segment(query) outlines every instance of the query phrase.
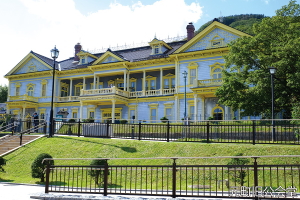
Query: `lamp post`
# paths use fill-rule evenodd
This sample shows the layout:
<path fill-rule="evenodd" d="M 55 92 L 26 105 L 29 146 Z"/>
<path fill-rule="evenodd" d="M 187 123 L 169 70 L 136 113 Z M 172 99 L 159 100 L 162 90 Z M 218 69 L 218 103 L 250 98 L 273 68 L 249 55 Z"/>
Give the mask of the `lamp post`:
<path fill-rule="evenodd" d="M 276 68 L 272 67 L 269 67 L 269 69 L 271 76 L 271 85 L 272 101 L 272 141 L 276 141 L 275 128 L 275 124 L 274 117 L 275 119 L 274 108 L 274 75 L 276 72 Z"/>
<path fill-rule="evenodd" d="M 54 129 L 53 112 L 53 106 L 54 92 L 54 88 L 55 72 L 55 61 L 58 57 L 59 53 L 59 50 L 55 48 L 57 47 L 55 45 L 54 49 L 51 50 L 51 56 L 53 59 L 53 67 L 52 82 L 52 86 L 51 103 L 50 117 L 49 126 L 49 137 L 52 137 L 54 133 Z"/>
<path fill-rule="evenodd" d="M 183 74 L 184 82 L 185 85 L 184 90 L 184 119 L 185 121 L 187 116 L 185 115 L 187 114 L 186 111 L 186 84 L 187 72 L 185 71 L 181 74 Z"/>

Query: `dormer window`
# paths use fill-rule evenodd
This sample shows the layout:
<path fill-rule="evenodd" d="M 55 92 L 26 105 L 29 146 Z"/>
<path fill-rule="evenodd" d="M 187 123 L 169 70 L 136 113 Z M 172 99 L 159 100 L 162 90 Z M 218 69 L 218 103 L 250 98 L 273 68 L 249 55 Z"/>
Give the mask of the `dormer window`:
<path fill-rule="evenodd" d="M 154 50 L 154 54 L 159 54 L 159 46 L 157 46 L 159 45 L 155 46 Z"/>
<path fill-rule="evenodd" d="M 159 40 L 155 38 L 150 42 L 149 43 L 150 47 L 151 45 L 152 51 L 150 55 L 156 55 L 163 54 L 168 50 L 172 49 L 173 48 L 168 45 L 168 44 L 161 40 Z"/>
<path fill-rule="evenodd" d="M 81 64 L 85 64 L 86 63 L 86 59 L 84 58 L 81 59 Z"/>

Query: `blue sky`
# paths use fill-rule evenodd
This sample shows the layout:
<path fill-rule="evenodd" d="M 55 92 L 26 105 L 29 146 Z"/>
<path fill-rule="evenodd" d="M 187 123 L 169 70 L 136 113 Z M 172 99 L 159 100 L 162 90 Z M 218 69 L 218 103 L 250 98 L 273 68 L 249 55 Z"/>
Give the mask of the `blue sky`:
<path fill-rule="evenodd" d="M 79 42 L 82 44 L 84 50 L 88 50 L 94 52 L 111 47 L 126 45 L 137 45 L 144 43 L 150 42 L 155 36 L 159 39 L 164 39 L 169 37 L 184 36 L 186 32 L 185 26 L 190 22 L 194 23 L 196 30 L 203 24 L 216 17 L 240 14 L 263 14 L 267 16 L 274 16 L 276 10 L 288 4 L 289 0 L 138 0 L 23 0 L 0 0 L 0 26 L 1 46 L 0 53 L 4 58 L 1 63 L 0 80 L 1 86 L 9 82 L 2 77 L 19 63 L 31 50 L 45 56 L 50 57 L 50 50 L 56 45 L 60 52 L 59 60 L 63 60 L 68 58 L 74 56 L 74 45 Z"/>

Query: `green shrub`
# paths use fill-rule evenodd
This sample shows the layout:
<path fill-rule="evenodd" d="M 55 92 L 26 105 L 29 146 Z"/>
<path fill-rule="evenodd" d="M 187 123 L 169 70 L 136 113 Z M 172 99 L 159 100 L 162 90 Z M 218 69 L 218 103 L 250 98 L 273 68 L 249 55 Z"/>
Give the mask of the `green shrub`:
<path fill-rule="evenodd" d="M 43 181 L 44 183 L 45 176 L 44 171 L 46 167 L 47 163 L 48 162 L 49 162 L 50 165 L 54 165 L 54 161 L 52 160 L 47 161 L 47 162 L 41 162 L 46 158 L 52 158 L 52 156 L 46 153 L 41 153 L 43 154 L 39 154 L 33 162 L 31 166 L 31 173 L 33 178 L 40 178 L 42 183 Z"/>
<path fill-rule="evenodd" d="M 233 167 L 234 170 L 229 170 L 229 173 L 232 180 L 233 181 L 237 183 L 240 183 L 240 186 L 243 186 L 245 177 L 246 177 L 246 170 L 242 170 L 241 168 L 237 168 Z M 227 163 L 227 165 L 245 165 L 249 163 L 250 162 L 249 159 L 245 158 L 232 158 L 230 162 Z M 242 156 L 243 154 L 244 153 L 239 153 L 234 156 Z"/>
<path fill-rule="evenodd" d="M 120 123 L 123 124 L 127 124 L 128 121 L 126 120 L 121 120 Z"/>
<path fill-rule="evenodd" d="M 69 119 L 68 122 L 73 123 L 77 121 L 74 119 Z"/>
<path fill-rule="evenodd" d="M 96 168 L 91 170 L 87 173 L 95 180 L 95 184 L 98 185 L 102 183 L 103 183 L 104 179 L 104 168 L 101 169 L 97 168 L 96 170 Z M 94 160 L 89 164 L 92 166 L 104 166 L 107 162 L 107 160 Z"/>
<path fill-rule="evenodd" d="M 6 160 L 2 157 L 0 157 L 0 171 L 4 171 L 3 166 L 6 165 Z"/>
<path fill-rule="evenodd" d="M 159 119 L 164 123 L 166 123 L 168 121 L 168 117 L 167 119 L 165 116 Z"/>

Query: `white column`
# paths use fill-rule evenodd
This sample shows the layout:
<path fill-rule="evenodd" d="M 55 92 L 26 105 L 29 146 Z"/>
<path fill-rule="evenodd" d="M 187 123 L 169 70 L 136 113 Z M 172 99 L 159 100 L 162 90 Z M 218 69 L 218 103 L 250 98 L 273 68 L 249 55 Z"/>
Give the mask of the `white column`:
<path fill-rule="evenodd" d="M 179 117 L 180 113 L 179 104 L 179 100 L 178 96 L 175 96 L 175 114 L 176 112 L 175 116 L 175 120 L 178 121 L 181 119 Z"/>
<path fill-rule="evenodd" d="M 198 106 L 198 101 L 197 96 L 199 95 L 195 94 L 194 95 L 194 120 L 196 123 L 198 114 L 198 108 L 197 110 Z"/>
<path fill-rule="evenodd" d="M 73 80 L 71 77 L 70 82 L 70 89 L 69 100 L 71 101 L 72 92 L 73 88 Z"/>
<path fill-rule="evenodd" d="M 83 90 L 86 90 L 86 79 L 87 78 L 83 77 Z"/>
<path fill-rule="evenodd" d="M 180 92 L 179 91 L 179 86 L 178 88 L 179 83 L 178 85 L 179 79 L 179 73 L 180 75 L 179 70 L 179 63 L 178 65 L 179 62 L 177 57 L 176 56 L 175 63 L 175 85 L 176 93 Z"/>
<path fill-rule="evenodd" d="M 57 83 L 58 87 L 57 85 L 58 92 L 57 96 L 60 97 L 61 95 L 60 89 L 61 85 L 61 80 L 60 79 L 56 79 L 58 80 Z M 55 96 L 55 95 L 54 94 L 54 96 Z"/>
<path fill-rule="evenodd" d="M 163 87 L 163 71 L 161 67 L 160 69 L 160 95 L 162 95 Z"/>
<path fill-rule="evenodd" d="M 22 117 L 20 118 L 25 119 L 25 116 L 26 112 L 25 114 L 26 104 L 23 104 L 22 106 L 23 112 L 22 113 Z"/>
<path fill-rule="evenodd" d="M 202 103 L 202 107 L 201 116 L 202 120 L 206 120 L 205 117 L 205 97 L 201 97 L 202 102 L 200 103 Z"/>
<path fill-rule="evenodd" d="M 143 74 L 143 82 L 142 86 L 143 88 L 142 87 L 143 93 L 144 97 L 145 96 L 145 92 L 146 78 L 146 72 L 144 69 Z"/>
<path fill-rule="evenodd" d="M 114 99 L 110 100 L 112 101 L 112 123 L 116 122 L 115 121 L 115 104 L 116 100 Z"/>
<path fill-rule="evenodd" d="M 129 90 L 130 84 L 130 73 L 131 72 L 127 71 L 127 91 L 131 92 L 130 91 L 130 88 Z"/>
<path fill-rule="evenodd" d="M 80 120 L 82 120 L 83 116 L 83 102 L 80 101 Z"/>
<path fill-rule="evenodd" d="M 124 70 L 123 81 L 124 81 L 123 85 L 124 83 L 124 91 L 128 90 L 127 89 L 127 81 L 126 70 Z"/>
<path fill-rule="evenodd" d="M 97 88 L 96 87 L 96 75 L 94 73 L 94 80 L 93 89 Z"/>

